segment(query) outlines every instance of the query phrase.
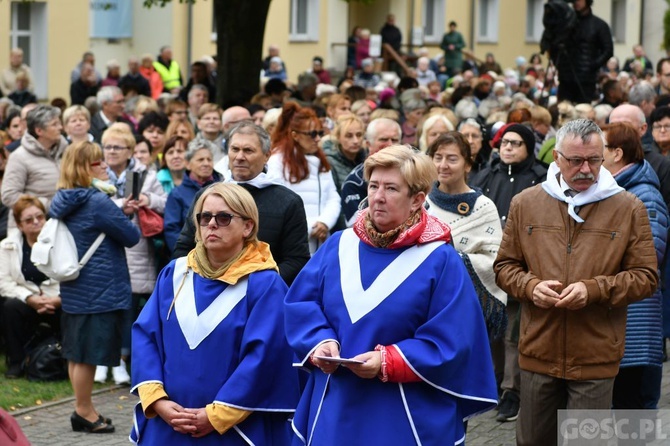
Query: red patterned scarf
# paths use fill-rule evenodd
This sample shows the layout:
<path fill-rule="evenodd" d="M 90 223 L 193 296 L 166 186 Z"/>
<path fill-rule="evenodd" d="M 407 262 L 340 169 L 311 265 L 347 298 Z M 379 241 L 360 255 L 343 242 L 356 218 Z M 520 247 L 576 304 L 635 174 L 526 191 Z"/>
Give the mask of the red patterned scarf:
<path fill-rule="evenodd" d="M 376 230 L 369 216 L 369 208 L 361 211 L 353 227 L 354 233 L 365 243 L 371 246 L 392 249 L 396 249 L 436 241 L 442 241 L 449 243 L 451 239 L 450 229 L 447 224 L 432 216 L 428 215 L 422 206 L 419 212 L 412 213 L 407 220 L 397 227 L 386 232 L 382 233 Z"/>

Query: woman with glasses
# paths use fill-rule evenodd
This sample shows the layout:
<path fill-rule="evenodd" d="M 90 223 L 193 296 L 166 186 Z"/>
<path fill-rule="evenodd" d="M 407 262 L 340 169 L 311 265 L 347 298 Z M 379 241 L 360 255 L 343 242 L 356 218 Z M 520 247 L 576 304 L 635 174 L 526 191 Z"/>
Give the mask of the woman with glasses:
<path fill-rule="evenodd" d="M 272 154 L 268 161 L 268 174 L 276 178 L 302 198 L 305 208 L 309 234 L 310 253 L 313 254 L 329 235 L 329 231 L 334 227 L 340 214 L 341 200 L 336 188 L 329 164 L 323 151 L 319 146 L 319 142 L 324 133 L 320 122 L 313 110 L 301 107 L 292 101 L 284 104 L 276 127 L 272 135 Z"/>
<path fill-rule="evenodd" d="M 186 256 L 174 260 L 162 271 L 152 295 L 133 328 L 133 391 L 140 399 L 135 411 L 135 423 L 130 437 L 140 444 L 163 444 L 290 445 L 290 429 L 288 421 L 297 404 L 299 393 L 298 377 L 292 366 L 292 353 L 284 337 L 284 317 L 281 302 L 287 291 L 267 244 L 258 240 L 258 211 L 251 195 L 240 186 L 229 183 L 218 183 L 205 190 L 195 203 L 193 213 L 196 226 L 196 247 Z"/>
<path fill-rule="evenodd" d="M 670 106 L 661 106 L 663 107 L 658 107 L 651 112 L 650 119 L 651 131 L 653 139 L 653 145 L 662 155 L 667 156 L 670 154 Z"/>
<path fill-rule="evenodd" d="M 351 171 L 365 160 L 367 154 L 364 148 L 365 124 L 355 115 L 352 113 L 340 116 L 332 133 L 330 148 L 324 148 L 327 156 L 338 193 L 340 193 L 342 185 Z"/>
<path fill-rule="evenodd" d="M 203 139 L 194 139 L 188 146 L 185 155 L 185 171 L 180 185 L 175 187 L 169 194 L 165 208 L 164 229 L 165 237 L 168 249 L 172 252 L 188 215 L 189 210 L 198 192 L 202 189 L 222 179 L 219 173 L 214 170 L 213 153 L 218 149 L 210 141 Z M 179 156 L 176 150 L 175 155 Z"/>
<path fill-rule="evenodd" d="M 614 382 L 612 405 L 614 409 L 656 409 L 660 397 L 663 355 L 662 302 L 660 287 L 652 296 L 629 305 L 626 326 L 625 351 L 618 374 Z M 659 266 L 663 264 L 668 234 L 668 211 L 659 190 L 660 184 L 657 176 L 650 165 L 644 158 L 644 153 L 637 128 L 629 124 L 620 122 L 606 125 L 603 130 L 607 142 L 605 146 L 603 166 L 612 174 L 618 185 L 639 198 L 646 206 L 653 236 Z"/>
<path fill-rule="evenodd" d="M 484 127 L 476 120 L 472 118 L 468 118 L 460 123 L 457 130 L 462 134 L 469 143 L 471 148 L 471 153 L 473 162 L 472 167 L 468 175 L 468 184 L 473 184 L 482 172 L 488 165 L 492 156 L 492 151 L 487 137 L 485 140 L 485 134 Z"/>
<path fill-rule="evenodd" d="M 59 338 L 61 299 L 59 295 L 59 284 L 39 271 L 30 260 L 33 246 L 46 220 L 46 210 L 42 202 L 34 196 L 25 195 L 20 197 L 13 208 L 13 216 L 19 230 L 0 242 L 0 306 L 1 324 L 6 345 L 6 353 L 7 369 L 4 375 L 10 379 L 17 378 L 23 375 L 23 363 L 26 356 L 25 345 L 35 333 L 39 324 L 47 323 Z"/>
<path fill-rule="evenodd" d="M 133 156 L 136 140 L 129 127 L 122 123 L 114 123 L 102 134 L 102 147 L 110 182 L 116 189 L 112 197 L 114 202 L 131 220 L 136 226 L 140 227 L 139 209 L 144 207 L 162 215 L 164 210 L 167 196 L 156 177 L 156 171 L 149 168 Z M 125 323 L 123 332 L 122 359 L 111 371 L 116 384 L 128 384 L 130 380 L 126 367 L 126 363 L 130 353 L 130 331 L 133 322 L 139 313 L 141 303 L 149 297 L 155 283 L 157 272 L 156 258 L 151 240 L 142 236 L 139 242 L 131 248 L 126 249 L 127 262 L 130 274 L 132 294 L 132 305 L 125 315 Z M 105 364 L 101 364 L 96 371 L 95 382 L 106 382 L 108 370 Z M 133 196 L 133 190 L 139 191 L 138 197 Z"/>
<path fill-rule="evenodd" d="M 58 188 L 49 212 L 51 216 L 64 222 L 73 236 L 78 251 L 82 256 L 101 232 L 107 236 L 81 271 L 77 279 L 60 283 L 60 292 L 63 314 L 61 320 L 63 355 L 68 361 L 69 375 L 75 395 L 75 410 L 70 418 L 72 430 L 93 433 L 110 433 L 115 431 L 111 420 L 99 414 L 93 405 L 91 398 L 96 365 L 117 366 L 120 362 L 124 313 L 131 308 L 131 286 L 124 247 L 130 247 L 138 243 L 140 236 L 139 229 L 109 197 L 115 193 L 115 188 L 107 183 L 108 177 L 107 169 L 100 146 L 89 142 L 81 142 L 70 146 L 63 157 Z"/>

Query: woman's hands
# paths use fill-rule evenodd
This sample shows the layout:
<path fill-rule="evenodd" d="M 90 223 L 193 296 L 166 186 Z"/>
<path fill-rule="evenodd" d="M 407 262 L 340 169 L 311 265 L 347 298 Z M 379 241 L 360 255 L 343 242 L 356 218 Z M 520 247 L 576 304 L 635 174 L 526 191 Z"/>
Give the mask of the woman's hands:
<path fill-rule="evenodd" d="M 140 207 L 144 207 L 149 206 L 150 200 L 148 196 L 144 194 L 140 194 L 139 199 L 135 199 L 131 196 L 123 199 L 122 210 L 126 215 L 131 215 L 137 212 Z"/>
<path fill-rule="evenodd" d="M 336 341 L 329 341 L 321 344 L 314 350 L 313 356 L 321 356 L 337 358 L 340 357 L 339 347 Z M 313 357 L 311 361 L 317 367 L 327 374 L 331 374 L 335 372 L 339 364 L 316 358 Z"/>
<path fill-rule="evenodd" d="M 363 364 L 346 364 L 346 367 L 350 369 L 353 373 L 362 378 L 369 379 L 375 378 L 379 375 L 381 368 L 381 353 L 378 351 L 371 351 L 357 355 L 353 359 L 363 361 Z"/>
<path fill-rule="evenodd" d="M 57 309 L 61 307 L 61 300 L 59 296 L 31 295 L 26 298 L 25 303 L 35 310 L 39 314 L 54 314 Z"/>
<path fill-rule="evenodd" d="M 152 408 L 161 418 L 177 432 L 198 438 L 210 434 L 214 429 L 207 416 L 205 408 L 192 409 L 184 408 L 176 402 L 166 399 L 162 399 L 153 403 Z"/>

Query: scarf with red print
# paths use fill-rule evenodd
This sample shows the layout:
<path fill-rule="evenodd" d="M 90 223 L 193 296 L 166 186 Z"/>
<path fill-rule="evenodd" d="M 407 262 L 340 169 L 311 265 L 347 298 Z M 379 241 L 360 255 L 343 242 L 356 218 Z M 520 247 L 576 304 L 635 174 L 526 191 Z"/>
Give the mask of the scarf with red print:
<path fill-rule="evenodd" d="M 353 226 L 354 231 L 361 241 L 371 246 L 391 249 L 395 249 L 437 241 L 443 241 L 448 244 L 451 240 L 450 229 L 447 224 L 432 216 L 428 215 L 422 206 L 419 211 L 412 213 L 408 219 L 399 226 L 384 233 L 377 231 L 369 215 L 369 209 L 362 210 Z"/>

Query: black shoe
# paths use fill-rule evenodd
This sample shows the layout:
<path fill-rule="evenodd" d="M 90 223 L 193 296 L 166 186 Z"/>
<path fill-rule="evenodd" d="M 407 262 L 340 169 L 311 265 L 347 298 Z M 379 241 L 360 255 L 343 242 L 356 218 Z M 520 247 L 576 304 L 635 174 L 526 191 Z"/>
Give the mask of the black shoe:
<path fill-rule="evenodd" d="M 23 370 L 22 363 L 12 363 L 14 364 L 9 364 L 7 369 L 5 373 L 5 377 L 8 379 L 15 379 L 19 378 L 23 376 Z"/>
<path fill-rule="evenodd" d="M 112 423 L 112 419 L 102 416 L 104 415 L 99 414 L 98 420 L 104 423 L 111 425 Z"/>
<path fill-rule="evenodd" d="M 514 421 L 518 418 L 519 408 L 519 404 L 520 400 L 518 395 L 514 392 L 510 391 L 505 391 L 501 400 L 498 410 L 498 414 L 496 418 L 497 422 L 505 422 Z"/>
<path fill-rule="evenodd" d="M 97 421 L 92 423 L 79 415 L 75 411 L 71 416 L 71 423 L 73 431 L 77 432 L 100 433 L 112 433 L 115 431 L 115 427 L 109 423 L 105 423 L 100 416 Z"/>

